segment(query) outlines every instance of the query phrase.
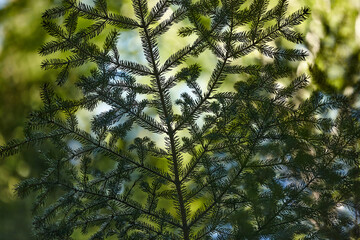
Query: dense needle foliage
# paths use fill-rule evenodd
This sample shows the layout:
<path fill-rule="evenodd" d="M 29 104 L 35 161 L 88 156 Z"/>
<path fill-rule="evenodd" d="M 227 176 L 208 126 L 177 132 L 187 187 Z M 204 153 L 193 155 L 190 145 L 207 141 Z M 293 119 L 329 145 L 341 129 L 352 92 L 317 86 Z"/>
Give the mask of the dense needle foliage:
<path fill-rule="evenodd" d="M 80 229 L 84 234 L 91 233 L 90 239 L 283 239 L 347 239 L 359 236 L 357 184 L 360 128 L 359 123 L 360 113 L 344 95 L 316 92 L 299 103 L 295 96 L 308 85 L 308 76 L 299 75 L 283 88 L 278 83 L 279 79 L 292 78 L 292 71 L 286 66 L 286 62 L 304 60 L 306 51 L 275 47 L 274 40 L 284 38 L 291 42 L 301 43 L 303 36 L 294 30 L 310 13 L 307 7 L 288 14 L 288 0 L 279 0 L 275 6 L 269 7 L 269 0 L 246 0 L 159 0 L 150 8 L 146 0 L 133 0 L 134 19 L 108 11 L 106 0 L 95 0 L 91 6 L 75 0 L 63 0 L 61 5 L 43 13 L 43 26 L 54 39 L 40 48 L 41 56 L 63 51 L 70 54 L 65 58 L 51 58 L 43 62 L 44 69 L 60 69 L 57 81 L 58 85 L 64 84 L 71 69 L 90 62 L 97 65 L 89 75 L 81 77 L 75 84 L 83 93 L 81 99 L 66 99 L 58 96 L 48 84 L 44 85 L 41 94 L 44 106 L 30 115 L 23 140 L 15 140 L 0 148 L 0 156 L 5 157 L 16 153 L 24 146 L 36 147 L 47 141 L 56 146 L 57 151 L 40 151 L 38 156 L 48 163 L 48 168 L 40 178 L 28 179 L 17 186 L 17 194 L 22 197 L 32 192 L 38 193 L 34 206 L 34 233 L 38 239 L 70 239 L 75 230 Z M 119 36 L 124 31 L 137 31 L 146 62 L 134 62 L 122 58 Z M 179 38 L 192 36 L 193 41 L 186 46 L 173 52 L 165 61 L 160 61 L 158 39 L 171 29 L 181 26 L 178 31 Z M 188 63 L 189 57 L 194 59 L 209 50 L 217 62 L 204 88 L 198 83 L 203 78 L 201 65 Z M 106 103 L 110 109 L 92 117 L 90 132 L 80 129 L 76 114 L 79 109 L 95 110 L 99 103 Z M 266 64 L 243 65 L 241 59 L 253 52 L 258 52 L 273 59 Z M 231 74 L 237 80 L 231 92 L 222 88 Z M 131 133 L 133 128 L 143 128 L 150 136 L 141 138 Z M 102 46 L 95 45 L 92 40 L 100 35 L 107 35 Z M 77 25 L 85 19 L 92 24 L 84 28 Z M 187 87 L 179 91 L 178 86 L 185 82 Z M 99 167 L 102 162 L 107 162 L 108 168 Z"/>

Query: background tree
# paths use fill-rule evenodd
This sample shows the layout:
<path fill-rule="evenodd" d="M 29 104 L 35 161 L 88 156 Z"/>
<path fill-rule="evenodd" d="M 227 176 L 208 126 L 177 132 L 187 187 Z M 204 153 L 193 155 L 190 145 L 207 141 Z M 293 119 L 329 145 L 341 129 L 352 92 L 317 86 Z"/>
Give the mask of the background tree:
<path fill-rule="evenodd" d="M 46 9 L 57 5 L 58 1 L 39 0 L 35 2 L 27 0 L 14 0 L 10 1 L 2 0 L 0 4 L 0 117 L 0 145 L 11 139 L 24 137 L 23 131 L 24 123 L 31 110 L 41 106 L 40 91 L 40 85 L 56 77 L 57 71 L 44 71 L 40 68 L 42 57 L 38 55 L 38 50 L 42 44 L 50 38 L 42 27 L 41 16 Z M 36 156 L 37 152 L 33 149 L 28 149 L 15 156 L 0 159 L 0 233 L 1 239 L 17 240 L 32 239 L 31 228 L 31 208 L 33 197 L 21 200 L 14 195 L 14 186 L 20 181 L 25 178 L 38 176 L 46 167 L 43 161 Z M 70 73 L 69 80 L 71 82 L 84 72 L 88 71 L 88 67 L 79 68 L 74 72 Z M 59 93 L 74 96 L 75 92 L 71 86 L 64 86 Z M 120 8 L 123 3 L 116 1 L 110 4 L 110 8 Z M 88 113 L 83 112 L 78 116 L 85 119 L 89 117 Z M 50 146 L 41 146 L 46 148 Z"/>
<path fill-rule="evenodd" d="M 23 126 L 26 118 L 32 108 L 40 106 L 41 101 L 39 95 L 39 85 L 50 79 L 56 74 L 39 70 L 41 59 L 36 51 L 46 38 L 47 34 L 41 27 L 41 12 L 51 6 L 50 1 L 31 1 L 19 0 L 17 1 L 1 1 L 0 12 L 0 120 L 0 145 L 4 144 L 6 140 L 23 137 Z M 33 149 L 28 149 L 15 156 L 0 159 L 0 238 L 7 240 L 13 239 L 18 240 L 31 239 L 31 207 L 32 197 L 24 200 L 17 199 L 14 195 L 14 186 L 22 179 L 32 176 L 37 176 L 46 167 L 42 161 L 39 161 Z"/>

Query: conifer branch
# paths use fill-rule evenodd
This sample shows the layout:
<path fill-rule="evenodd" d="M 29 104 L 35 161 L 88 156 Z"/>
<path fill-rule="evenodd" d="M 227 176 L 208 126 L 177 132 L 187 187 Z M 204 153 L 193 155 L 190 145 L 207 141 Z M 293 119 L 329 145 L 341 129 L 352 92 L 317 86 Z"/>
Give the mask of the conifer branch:
<path fill-rule="evenodd" d="M 61 129 L 68 131 L 68 132 L 77 136 L 89 143 L 111 154 L 120 158 L 121 159 L 131 163 L 140 168 L 142 168 L 147 171 L 170 182 L 174 181 L 168 177 L 161 174 L 137 162 L 136 162 L 127 156 L 110 149 L 102 145 L 98 142 L 94 140 L 90 138 L 92 137 L 83 135 L 80 131 L 76 131 L 72 129 L 69 129 L 64 126 L 63 125 L 51 120 L 48 120 L 49 123 L 55 125 Z"/>
<path fill-rule="evenodd" d="M 167 103 L 166 102 L 164 93 L 162 87 L 161 74 L 158 69 L 157 56 L 157 51 L 150 34 L 148 28 L 145 23 L 145 17 L 143 14 L 142 3 L 138 0 L 133 1 L 138 1 L 137 5 L 139 14 L 138 15 L 142 23 L 143 29 L 142 35 L 143 41 L 143 48 L 148 51 L 148 57 L 147 59 L 150 65 L 153 69 L 154 76 L 156 81 L 156 84 L 159 94 L 163 116 L 167 129 L 167 134 L 169 138 L 169 150 L 172 157 L 174 181 L 178 197 L 178 201 L 180 212 L 182 225 L 181 226 L 184 236 L 184 240 L 189 240 L 190 233 L 187 224 L 187 212 L 185 208 L 181 183 L 179 179 L 179 161 L 177 151 L 175 135 L 176 131 L 173 130 L 171 124 L 171 116 L 172 114 Z"/>
<path fill-rule="evenodd" d="M 43 60 L 43 69 L 59 69 L 57 82 L 60 86 L 67 80 L 72 69 L 91 62 L 96 65 L 89 76 L 82 76 L 76 85 L 84 94 L 80 100 L 62 99 L 48 85 L 44 85 L 41 95 L 44 107 L 32 114 L 26 127 L 24 140 L 10 142 L 5 146 L 0 146 L 0 156 L 5 157 L 15 154 L 25 146 L 40 148 L 49 141 L 50 150 L 40 151 L 39 156 L 48 163 L 48 167 L 40 177 L 25 180 L 17 186 L 17 196 L 24 197 L 33 192 L 39 192 L 34 204 L 34 230 L 39 239 L 70 239 L 76 228 L 85 233 L 94 226 L 98 229 L 88 239 L 104 239 L 112 236 L 121 239 L 234 239 L 271 238 L 288 239 L 298 237 L 328 239 L 326 222 L 333 222 L 334 229 L 342 229 L 342 236 L 350 240 L 350 233 L 345 233 L 355 221 L 347 216 L 321 214 L 320 207 L 339 214 L 336 204 L 342 203 L 357 212 L 351 188 L 356 183 L 353 171 L 358 167 L 360 127 L 357 116 L 359 111 L 347 96 L 315 92 L 306 100 L 297 99 L 298 93 L 309 85 L 308 78 L 303 75 L 293 79 L 291 68 L 286 66 L 286 61 L 303 61 L 308 54 L 303 50 L 273 47 L 273 41 L 282 37 L 294 43 L 300 43 L 304 37 L 293 28 L 305 20 L 310 10 L 304 7 L 287 16 L 288 0 L 281 0 L 268 10 L 270 1 L 255 0 L 197 1 L 157 0 L 150 9 L 147 0 L 131 0 L 135 17 L 126 17 L 109 10 L 107 0 L 94 0 L 93 6 L 74 0 L 63 0 L 61 6 L 47 10 L 43 15 L 43 27 L 54 39 L 42 46 L 38 53 L 43 56 L 64 51 L 68 56 Z M 122 30 L 137 31 L 146 63 L 123 59 L 119 36 Z M 160 62 L 163 48 L 157 44 L 177 23 L 180 28 L 178 32 L 179 37 L 195 36 L 185 46 L 171 53 L 164 62 Z M 93 115 L 89 131 L 80 130 L 76 112 L 82 108 L 93 112 L 99 103 L 106 103 L 110 109 Z M 189 59 L 194 62 L 206 51 L 217 62 L 208 79 L 203 79 L 202 71 L 210 69 L 201 62 L 190 65 Z M 256 65 L 243 66 L 240 59 L 255 50 L 274 60 L 264 64 L 260 59 Z M 231 74 L 236 82 L 232 91 L 221 87 Z M 134 136 L 133 126 L 152 134 L 144 137 Z M 278 81 L 283 78 L 289 79 L 287 87 L 280 87 Z M 328 117 L 328 110 L 335 110 L 339 113 L 333 118 Z M 189 90 L 177 91 L 183 81 Z M 205 90 L 199 83 L 206 80 Z M 105 171 L 101 164 L 111 167 Z M 144 75 L 149 83 L 142 83 Z M 108 32 L 109 27 L 116 29 Z"/>
<path fill-rule="evenodd" d="M 75 192 L 83 193 L 96 196 L 99 197 L 104 198 L 108 200 L 113 200 L 121 203 L 129 207 L 139 211 L 147 215 L 149 215 L 169 223 L 170 224 L 177 227 L 181 227 L 182 226 L 178 224 L 155 214 L 152 212 L 147 211 L 149 210 L 142 209 L 134 204 L 129 203 L 128 201 L 124 201 L 121 199 L 113 196 L 103 195 L 96 193 L 88 191 L 82 189 L 74 188 L 65 184 L 59 182 L 55 184 L 70 189 Z M 53 185 L 53 183 L 48 183 L 44 182 L 43 184 L 49 184 Z"/>

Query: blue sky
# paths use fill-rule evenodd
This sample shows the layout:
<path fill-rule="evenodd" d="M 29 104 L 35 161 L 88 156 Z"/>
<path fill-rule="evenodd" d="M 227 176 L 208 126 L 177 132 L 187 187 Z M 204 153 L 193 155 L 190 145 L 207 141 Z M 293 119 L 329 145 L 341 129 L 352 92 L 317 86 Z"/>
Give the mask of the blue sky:
<path fill-rule="evenodd" d="M 2 8 L 7 4 L 8 0 L 0 0 L 0 10 Z"/>

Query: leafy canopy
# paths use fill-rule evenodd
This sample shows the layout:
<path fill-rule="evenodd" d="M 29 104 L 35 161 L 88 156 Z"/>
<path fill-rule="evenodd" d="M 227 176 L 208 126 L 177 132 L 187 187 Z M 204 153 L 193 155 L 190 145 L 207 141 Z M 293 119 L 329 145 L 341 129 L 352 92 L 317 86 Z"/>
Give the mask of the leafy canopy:
<path fill-rule="evenodd" d="M 83 234 L 91 233 L 90 239 L 260 239 L 346 239 L 357 233 L 356 197 L 354 193 L 358 171 L 359 110 L 353 107 L 345 96 L 315 92 L 307 99 L 300 102 L 296 97 L 308 84 L 308 76 L 302 75 L 294 78 L 286 62 L 304 60 L 306 51 L 298 49 L 285 49 L 274 44 L 275 39 L 284 38 L 293 43 L 301 43 L 303 36 L 294 30 L 309 14 L 309 8 L 303 8 L 291 13 L 287 13 L 288 1 L 280 0 L 271 8 L 267 0 L 202 0 L 194 2 L 187 0 L 159 0 L 151 8 L 146 0 L 132 0 L 134 16 L 130 18 L 108 10 L 107 0 L 95 0 L 92 5 L 73 0 L 63 0 L 61 5 L 43 13 L 43 26 L 54 39 L 41 47 L 39 54 L 46 55 L 58 52 L 68 52 L 68 57 L 46 59 L 41 66 L 45 69 L 59 69 L 58 85 L 65 84 L 70 70 L 91 62 L 97 65 L 89 75 L 81 77 L 75 84 L 83 92 L 80 99 L 68 99 L 58 96 L 49 84 L 43 85 L 41 97 L 45 106 L 31 114 L 25 133 L 26 139 L 12 141 L 0 148 L 0 155 L 4 157 L 16 153 L 24 146 L 36 147 L 47 141 L 56 146 L 57 151 L 41 151 L 38 156 L 48 163 L 48 168 L 39 178 L 27 179 L 17 186 L 18 195 L 23 197 L 34 191 L 38 193 L 34 206 L 34 232 L 39 239 L 70 239 L 75 230 L 80 229 Z M 119 37 L 125 30 L 138 32 L 146 63 L 123 59 Z M 159 38 L 173 28 L 178 28 L 178 38 L 192 36 L 192 42 L 174 52 L 164 61 L 160 61 Z M 80 129 L 76 113 L 80 109 L 93 110 L 101 103 L 106 103 L 110 109 L 95 115 L 91 120 L 91 132 Z M 195 59 L 209 50 L 217 62 L 208 79 L 202 79 L 202 65 L 189 63 L 188 59 Z M 273 60 L 266 63 L 244 65 L 242 59 L 253 52 L 258 52 Z M 135 128 L 140 128 L 149 133 L 148 137 L 135 137 L 131 130 Z M 236 81 L 233 90 L 224 90 L 223 85 L 230 82 L 229 75 L 235 76 Z M 281 87 L 277 81 L 286 78 L 293 78 L 287 86 Z M 95 44 L 92 39 L 105 35 L 102 46 Z M 179 93 L 177 86 L 186 82 L 187 88 Z M 56 196 L 56 201 L 49 201 L 49 196 Z M 199 79 L 206 82 L 206 87 L 201 86 Z M 337 111 L 335 118 L 328 114 Z M 90 24 L 84 28 L 84 20 Z"/>

